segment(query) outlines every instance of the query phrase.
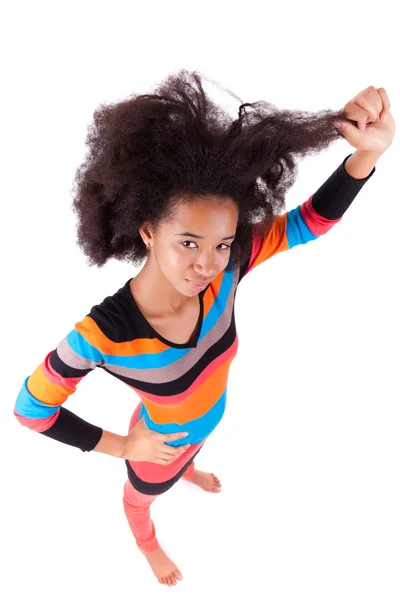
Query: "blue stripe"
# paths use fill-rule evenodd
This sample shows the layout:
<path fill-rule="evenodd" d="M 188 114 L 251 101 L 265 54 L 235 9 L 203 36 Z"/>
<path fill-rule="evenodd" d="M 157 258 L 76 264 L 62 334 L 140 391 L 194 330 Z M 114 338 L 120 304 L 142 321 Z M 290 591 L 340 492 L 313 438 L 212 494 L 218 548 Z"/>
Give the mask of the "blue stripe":
<path fill-rule="evenodd" d="M 297 245 L 305 244 L 321 236 L 314 236 L 305 223 L 301 215 L 300 206 L 288 212 L 287 221 L 286 233 L 288 241 L 288 248 L 290 249 Z"/>
<path fill-rule="evenodd" d="M 159 368 L 168 365 L 177 360 L 189 352 L 191 348 L 185 349 L 177 349 L 173 348 L 153 354 L 149 353 L 142 353 L 136 356 L 121 356 L 109 354 L 100 354 L 96 348 L 90 344 L 80 335 L 79 345 L 75 344 L 73 338 L 71 343 L 68 335 L 68 341 L 75 352 L 84 358 L 88 358 L 97 362 L 102 359 L 107 365 L 115 365 L 128 368 L 143 369 Z"/>
<path fill-rule="evenodd" d="M 102 362 L 103 356 L 99 350 L 95 347 L 86 341 L 84 337 L 75 329 L 69 333 L 67 337 L 67 341 L 71 348 L 80 356 L 86 359 L 89 359 L 97 363 Z"/>
<path fill-rule="evenodd" d="M 176 423 L 160 424 L 155 423 L 149 416 L 146 408 L 143 403 L 139 415 L 139 420 L 143 415 L 149 429 L 164 434 L 183 432 L 188 432 L 189 436 L 170 442 L 165 442 L 169 445 L 174 446 L 180 446 L 188 443 L 193 445 L 202 442 L 216 427 L 222 418 L 225 410 L 226 402 L 226 387 L 223 394 L 213 407 L 203 416 L 180 425 Z"/>
<path fill-rule="evenodd" d="M 15 405 L 15 410 L 21 417 L 36 418 L 46 418 L 52 415 L 58 411 L 60 406 L 52 407 L 44 404 L 30 393 L 27 387 L 27 382 L 29 378 L 28 376 L 25 380 L 17 398 Z"/>
<path fill-rule="evenodd" d="M 225 312 L 227 303 L 233 284 L 233 277 L 231 273 L 224 272 L 224 274 L 218 294 L 213 303 L 206 317 L 203 321 L 203 326 L 200 334 L 199 341 L 215 326 L 221 315 Z"/>

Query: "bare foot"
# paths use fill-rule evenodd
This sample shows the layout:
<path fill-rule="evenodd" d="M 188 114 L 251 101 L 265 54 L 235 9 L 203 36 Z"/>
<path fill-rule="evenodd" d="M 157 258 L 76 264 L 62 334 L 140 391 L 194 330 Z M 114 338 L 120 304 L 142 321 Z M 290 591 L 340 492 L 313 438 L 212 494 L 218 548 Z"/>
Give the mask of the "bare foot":
<path fill-rule="evenodd" d="M 173 563 L 160 546 L 158 549 L 152 552 L 142 552 L 148 561 L 155 575 L 160 583 L 171 586 L 177 584 L 177 580 L 184 579 L 181 573 L 174 563 Z"/>
<path fill-rule="evenodd" d="M 208 473 L 195 469 L 192 477 L 185 479 L 197 485 L 206 491 L 210 492 L 217 493 L 221 492 L 221 483 L 219 479 L 212 473 Z"/>

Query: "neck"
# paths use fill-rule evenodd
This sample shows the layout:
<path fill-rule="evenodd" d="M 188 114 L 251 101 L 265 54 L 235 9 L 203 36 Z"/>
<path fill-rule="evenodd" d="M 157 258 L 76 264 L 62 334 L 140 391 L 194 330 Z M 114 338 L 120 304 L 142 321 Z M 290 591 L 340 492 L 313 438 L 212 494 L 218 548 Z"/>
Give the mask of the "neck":
<path fill-rule="evenodd" d="M 162 315 L 175 314 L 181 312 L 189 303 L 193 302 L 193 298 L 183 295 L 171 285 L 161 272 L 158 267 L 149 257 L 141 270 L 130 283 L 131 291 L 136 299 L 145 306 L 148 313 L 156 315 Z"/>

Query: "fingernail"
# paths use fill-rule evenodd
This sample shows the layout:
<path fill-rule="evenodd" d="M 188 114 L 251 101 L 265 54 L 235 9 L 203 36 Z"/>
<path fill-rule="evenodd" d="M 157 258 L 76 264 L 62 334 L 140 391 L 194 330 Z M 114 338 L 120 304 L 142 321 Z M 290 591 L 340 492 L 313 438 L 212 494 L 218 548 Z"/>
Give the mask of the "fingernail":
<path fill-rule="evenodd" d="M 338 128 L 340 128 L 342 125 L 340 122 L 336 121 L 332 123 L 334 124 L 333 125 Z"/>

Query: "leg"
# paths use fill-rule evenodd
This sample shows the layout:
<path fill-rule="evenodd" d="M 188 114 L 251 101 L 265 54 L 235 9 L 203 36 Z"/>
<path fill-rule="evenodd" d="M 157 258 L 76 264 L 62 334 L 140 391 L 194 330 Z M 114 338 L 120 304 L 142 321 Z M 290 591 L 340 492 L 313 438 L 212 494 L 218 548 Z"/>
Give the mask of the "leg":
<path fill-rule="evenodd" d="M 193 478 L 194 473 L 195 469 L 194 465 L 194 461 L 192 461 L 192 462 L 186 470 L 182 477 L 185 479 L 189 479 Z"/>
<path fill-rule="evenodd" d="M 154 524 L 150 517 L 150 506 L 157 496 L 146 495 L 139 492 L 134 488 L 128 479 L 124 486 L 123 504 L 130 528 L 135 538 L 137 546 L 142 552 L 146 558 L 159 582 L 168 585 L 175 585 L 179 579 L 182 579 L 182 574 L 173 562 L 167 556 L 160 546 L 156 537 Z"/>
<path fill-rule="evenodd" d="M 139 549 L 146 552 L 151 552 L 157 549 L 159 545 L 156 537 L 154 524 L 150 517 L 150 506 L 157 496 L 152 496 L 143 494 L 134 489 L 129 480 L 127 480 L 124 487 L 124 493 L 123 500 L 124 510 L 131 530 L 134 536 Z"/>

